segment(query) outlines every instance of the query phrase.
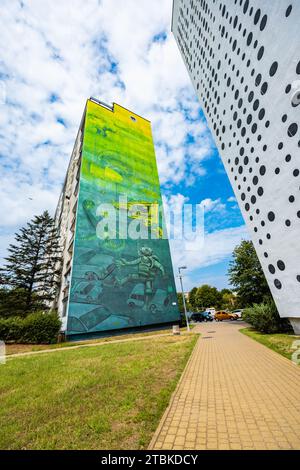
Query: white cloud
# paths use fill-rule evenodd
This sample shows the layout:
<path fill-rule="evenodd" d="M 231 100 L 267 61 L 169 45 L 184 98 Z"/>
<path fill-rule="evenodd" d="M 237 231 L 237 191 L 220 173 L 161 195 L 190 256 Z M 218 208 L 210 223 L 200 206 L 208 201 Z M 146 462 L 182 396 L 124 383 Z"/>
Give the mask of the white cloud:
<path fill-rule="evenodd" d="M 199 119 L 199 105 L 170 29 L 172 0 L 85 0 L 25 0 L 21 1 L 1 0 L 0 81 L 0 126 L 1 188 L 0 192 L 2 211 L 1 223 L 5 230 L 0 238 L 0 251 L 5 246 L 10 234 L 34 215 L 46 209 L 54 211 L 87 97 L 94 96 L 108 103 L 117 102 L 152 121 L 160 179 L 168 194 L 164 202 L 177 211 L 188 199 L 177 192 L 175 185 L 184 182 L 185 186 L 193 185 L 198 177 L 205 174 L 203 163 L 213 152 L 214 144 L 205 122 Z M 197 267 L 212 264 L 224 259 L 245 233 L 245 227 L 214 232 L 205 236 L 205 248 L 198 252 L 184 252 L 179 243 L 173 241 L 171 245 L 173 255 L 174 267 L 184 261 L 192 273 Z M 209 213 L 221 211 L 226 207 L 219 199 L 213 200 L 208 198 L 201 202 Z M 164 32 L 166 37 L 153 43 L 154 36 Z"/>
<path fill-rule="evenodd" d="M 192 250 L 188 251 L 184 249 L 184 244 L 182 241 L 174 240 L 170 240 L 170 246 L 172 255 L 172 259 L 174 271 L 177 271 L 178 266 L 186 265 L 188 269 L 186 277 L 187 282 L 185 288 L 188 289 L 195 285 L 199 285 L 202 283 L 202 279 L 198 272 L 199 269 L 226 261 L 231 255 L 235 247 L 240 243 L 242 239 L 248 239 L 249 237 L 247 230 L 245 226 L 238 226 L 240 227 L 229 228 L 205 234 L 203 246 L 200 247 L 194 246 Z"/>
<path fill-rule="evenodd" d="M 117 102 L 152 120 L 154 138 L 161 182 L 170 188 L 185 178 L 186 184 L 193 184 L 196 176 L 204 173 L 201 161 L 210 156 L 213 144 L 206 125 L 198 119 L 199 106 L 177 47 L 170 31 L 172 0 L 141 1 L 131 0 L 87 0 L 82 4 L 81 0 L 29 0 L 17 1 L 3 0 L 1 6 L 1 39 L 0 46 L 1 68 L 1 97 L 6 97 L 6 102 L 0 106 L 0 150 L 2 157 L 1 179 L 3 188 L 9 178 L 10 187 L 2 203 L 2 224 L 6 226 L 24 223 L 44 202 L 49 210 L 53 211 L 58 197 L 87 96 L 95 96 L 107 102 Z M 25 210 L 16 209 L 24 207 L 24 184 L 30 186 L 40 202 L 39 207 L 32 205 Z M 165 31 L 165 40 L 153 42 L 153 37 Z M 8 192 L 14 193 L 14 203 L 9 201 Z M 187 144 L 188 135 L 193 139 Z M 47 192 L 52 195 L 45 199 Z"/>

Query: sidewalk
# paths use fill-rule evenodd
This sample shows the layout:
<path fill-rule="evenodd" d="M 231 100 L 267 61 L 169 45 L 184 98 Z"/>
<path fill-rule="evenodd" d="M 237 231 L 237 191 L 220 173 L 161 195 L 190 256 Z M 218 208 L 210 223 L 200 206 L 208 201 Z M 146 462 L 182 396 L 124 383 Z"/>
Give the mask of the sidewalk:
<path fill-rule="evenodd" d="M 198 341 L 169 405 L 150 444 L 149 449 L 195 449 L 199 450 L 218 449 L 300 449 L 300 367 L 271 350 L 237 331 L 244 326 L 242 322 L 201 323 L 194 331 L 202 334 Z"/>

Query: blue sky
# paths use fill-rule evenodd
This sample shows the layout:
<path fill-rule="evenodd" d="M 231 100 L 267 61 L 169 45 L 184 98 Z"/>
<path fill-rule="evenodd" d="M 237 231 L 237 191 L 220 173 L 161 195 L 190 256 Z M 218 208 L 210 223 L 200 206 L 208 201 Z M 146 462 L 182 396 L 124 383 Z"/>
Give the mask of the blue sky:
<path fill-rule="evenodd" d="M 21 1 L 1 0 L 0 81 L 0 148 L 1 182 L 0 257 L 5 256 L 6 248 L 16 230 L 35 214 L 47 209 L 53 213 L 58 198 L 86 99 L 91 95 L 109 103 L 116 102 L 151 120 L 164 202 L 169 207 L 180 207 L 184 201 L 205 206 L 205 244 L 199 251 L 185 252 L 178 240 L 171 243 L 172 258 L 175 270 L 182 263 L 188 266 L 185 282 L 186 289 L 207 282 L 220 288 L 228 285 L 226 274 L 231 253 L 235 245 L 248 235 L 226 174 L 171 32 L 171 0 L 86 0 L 83 5 L 82 0 L 25 0 Z"/>

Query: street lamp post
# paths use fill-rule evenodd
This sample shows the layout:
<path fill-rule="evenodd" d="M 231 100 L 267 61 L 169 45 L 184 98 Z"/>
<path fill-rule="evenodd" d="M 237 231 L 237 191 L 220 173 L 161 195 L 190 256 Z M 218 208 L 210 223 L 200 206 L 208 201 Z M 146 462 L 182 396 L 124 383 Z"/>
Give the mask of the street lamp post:
<path fill-rule="evenodd" d="M 184 292 L 183 288 L 183 284 L 181 272 L 182 269 L 186 269 L 186 266 L 182 266 L 178 268 L 179 276 L 181 287 L 183 299 L 183 303 L 185 315 L 187 327 L 187 331 L 190 332 L 190 328 L 188 320 L 186 305 Z"/>

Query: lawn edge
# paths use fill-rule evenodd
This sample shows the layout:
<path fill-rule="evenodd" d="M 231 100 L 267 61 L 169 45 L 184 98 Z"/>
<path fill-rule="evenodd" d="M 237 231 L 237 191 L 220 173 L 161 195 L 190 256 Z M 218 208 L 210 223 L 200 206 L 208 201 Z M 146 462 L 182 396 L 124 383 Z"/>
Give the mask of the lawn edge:
<path fill-rule="evenodd" d="M 170 409 L 173 402 L 174 402 L 175 396 L 185 376 L 188 367 L 195 353 L 196 347 L 200 339 L 201 335 L 200 333 L 192 333 L 192 335 L 196 335 L 199 337 L 196 341 L 192 351 L 178 381 L 174 390 L 170 398 L 168 405 L 165 410 L 154 433 L 147 448 L 147 450 L 153 450 L 156 442 L 161 430 L 164 425 L 168 415 Z"/>
<path fill-rule="evenodd" d="M 254 333 L 260 333 L 259 331 L 254 329 L 254 328 L 249 327 L 245 327 L 238 330 L 238 331 L 245 336 L 251 339 L 257 343 L 263 346 L 269 350 L 283 358 L 290 363 L 294 364 L 295 366 L 299 366 L 291 360 L 292 359 L 288 357 L 284 354 L 278 350 L 272 348 L 268 345 L 249 334 L 247 334 L 245 330 L 249 331 L 250 330 L 252 329 Z"/>

